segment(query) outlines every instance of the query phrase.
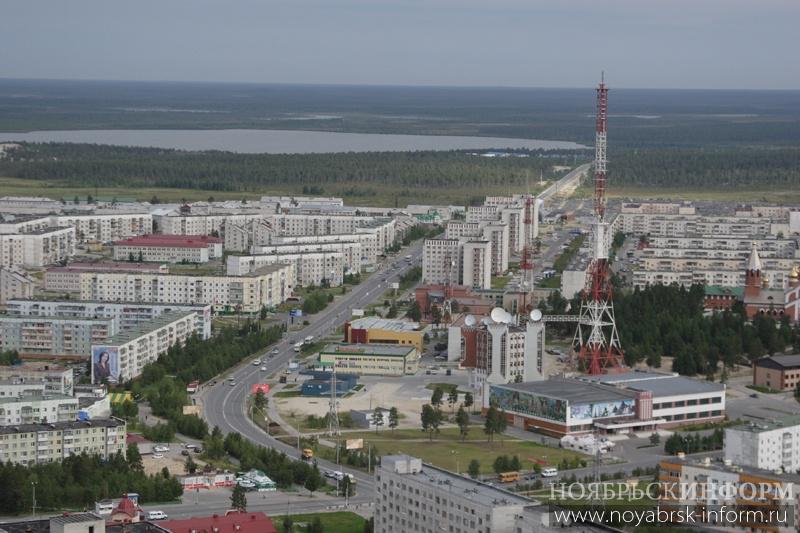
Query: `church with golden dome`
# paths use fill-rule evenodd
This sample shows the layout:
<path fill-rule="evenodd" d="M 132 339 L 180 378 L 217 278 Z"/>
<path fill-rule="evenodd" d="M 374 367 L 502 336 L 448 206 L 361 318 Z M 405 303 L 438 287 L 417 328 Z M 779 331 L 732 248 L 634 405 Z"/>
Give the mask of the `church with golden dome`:
<path fill-rule="evenodd" d="M 796 322 L 800 314 L 800 270 L 797 265 L 793 267 L 789 276 L 789 282 L 787 288 L 771 287 L 767 274 L 762 275 L 761 261 L 754 242 L 749 258 L 745 274 L 745 286 L 743 291 L 742 298 L 747 317 L 751 319 L 758 315 L 768 316 L 779 320 L 784 316 L 789 316 L 792 322 Z"/>

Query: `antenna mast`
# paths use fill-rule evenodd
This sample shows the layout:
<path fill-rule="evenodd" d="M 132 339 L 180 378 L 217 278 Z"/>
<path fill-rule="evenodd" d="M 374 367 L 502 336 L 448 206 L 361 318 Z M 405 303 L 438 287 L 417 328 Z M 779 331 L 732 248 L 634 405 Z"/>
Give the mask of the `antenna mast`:
<path fill-rule="evenodd" d="M 624 361 L 614 317 L 612 290 L 608 260 L 608 240 L 609 226 L 605 219 L 606 197 L 607 132 L 608 90 L 601 75 L 601 81 L 597 89 L 596 140 L 595 144 L 594 179 L 595 190 L 593 232 L 593 257 L 589 267 L 586 286 L 582 294 L 582 303 L 579 321 L 573 344 L 584 370 L 590 374 L 599 374 L 610 371 L 621 371 Z"/>
<path fill-rule="evenodd" d="M 338 436 L 341 434 L 339 421 L 338 410 L 337 388 L 336 377 L 336 361 L 334 360 L 332 367 L 330 386 L 331 386 L 331 394 L 329 403 L 328 424 L 328 436 Z"/>

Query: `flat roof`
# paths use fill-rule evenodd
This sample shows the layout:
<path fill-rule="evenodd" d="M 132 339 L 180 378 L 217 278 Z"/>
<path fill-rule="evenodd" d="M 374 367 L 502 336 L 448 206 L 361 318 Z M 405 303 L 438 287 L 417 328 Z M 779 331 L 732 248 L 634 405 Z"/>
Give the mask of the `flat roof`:
<path fill-rule="evenodd" d="M 222 244 L 222 239 L 216 237 L 197 235 L 145 235 L 141 236 L 133 237 L 114 242 L 114 246 L 164 247 L 197 248 L 207 248 L 209 244 Z"/>
<path fill-rule="evenodd" d="M 763 419 L 756 421 L 751 421 L 745 424 L 742 424 L 726 428 L 728 430 L 745 432 L 758 433 L 800 425 L 800 415 L 794 415 L 773 419 Z"/>
<path fill-rule="evenodd" d="M 455 496 L 469 500 L 486 507 L 518 506 L 525 506 L 536 503 L 532 500 L 518 495 L 495 486 L 480 482 L 428 464 L 423 464 L 421 472 L 404 474 L 393 474 L 408 478 L 414 478 L 427 483 L 442 490 L 446 490 Z M 382 457 L 382 465 L 388 465 L 398 461 L 408 461 L 418 459 L 407 455 L 391 455 Z"/>
<path fill-rule="evenodd" d="M 670 377 L 672 378 L 662 379 L 644 380 L 631 383 L 624 385 L 630 390 L 648 391 L 652 392 L 654 398 L 694 394 L 718 392 L 724 392 L 726 388 L 725 384 L 696 380 L 682 376 Z"/>
<path fill-rule="evenodd" d="M 761 367 L 763 363 L 772 363 L 775 365 L 786 368 L 789 367 L 795 367 L 800 366 L 800 354 L 792 354 L 788 355 L 780 355 L 765 357 L 757 360 L 753 363 Z"/>
<path fill-rule="evenodd" d="M 575 404 L 602 402 L 631 399 L 637 397 L 634 392 L 607 385 L 571 379 L 548 379 L 550 380 L 493 385 L 495 387 L 545 396 L 568 401 Z"/>
<path fill-rule="evenodd" d="M 19 403 L 25 403 L 46 401 L 55 400 L 71 400 L 75 397 L 68 395 L 55 393 L 49 394 L 37 394 L 20 397 L 13 396 L 9 397 L 0 397 L 0 404 Z"/>
<path fill-rule="evenodd" d="M 325 346 L 319 354 L 345 355 L 375 355 L 395 357 L 403 357 L 416 350 L 415 346 L 409 345 L 379 344 L 355 344 L 342 343 L 338 344 L 330 344 Z"/>
<path fill-rule="evenodd" d="M 585 381 L 589 381 L 601 383 L 614 384 L 631 382 L 643 380 L 660 379 L 675 377 L 678 373 L 668 373 L 654 372 L 639 370 L 633 370 L 633 371 L 615 374 L 605 374 L 580 376 L 578 379 Z"/>
<path fill-rule="evenodd" d="M 420 323 L 397 319 L 388 319 L 375 316 L 369 316 L 367 317 L 359 318 L 350 322 L 351 327 L 355 329 L 379 329 L 400 332 L 411 332 L 418 331 Z"/>
<path fill-rule="evenodd" d="M 17 298 L 11 298 L 6 301 L 6 305 L 17 304 L 30 303 L 51 304 L 67 306 L 73 306 L 93 305 L 114 307 L 121 306 L 143 307 L 149 309 L 155 307 L 186 308 L 194 309 L 210 307 L 214 304 L 195 303 L 193 304 L 177 303 L 139 302 L 125 300 L 112 302 L 97 300 L 75 300 L 43 299 L 37 298 L 33 299 Z"/>
<path fill-rule="evenodd" d="M 174 311 L 168 311 L 153 319 L 137 325 L 129 330 L 122 331 L 114 335 L 102 344 L 97 344 L 92 346 L 116 346 L 124 344 L 185 317 L 191 314 L 195 314 L 194 312 Z"/>
<path fill-rule="evenodd" d="M 49 423 L 33 424 L 21 424 L 4 426 L 0 426 L 0 434 L 10 434 L 29 433 L 45 431 L 59 431 L 75 429 L 81 429 L 93 427 L 99 427 L 112 428 L 126 425 L 123 421 L 112 418 L 107 419 L 94 419 L 86 421 L 66 421 Z"/>
<path fill-rule="evenodd" d="M 95 271 L 101 272 L 102 271 L 158 271 L 166 268 L 166 265 L 161 263 L 134 263 L 112 262 L 99 262 L 95 263 L 71 263 L 67 266 L 57 266 L 48 268 L 46 272 L 79 272 L 86 271 L 90 272 Z"/>
<path fill-rule="evenodd" d="M 71 513 L 53 517 L 50 519 L 51 523 L 64 524 L 70 524 L 81 523 L 89 521 L 93 521 L 104 520 L 104 518 L 94 513 L 88 512 L 82 513 Z"/>
<path fill-rule="evenodd" d="M 670 464 L 709 470 L 731 474 L 749 474 L 753 476 L 779 481 L 783 483 L 790 482 L 796 484 L 800 483 L 800 474 L 792 473 L 783 473 L 777 474 L 772 471 L 760 469 L 748 466 L 738 465 L 725 466 L 723 463 L 712 461 L 707 465 L 701 462 L 679 459 L 670 457 L 661 460 L 660 462 Z"/>

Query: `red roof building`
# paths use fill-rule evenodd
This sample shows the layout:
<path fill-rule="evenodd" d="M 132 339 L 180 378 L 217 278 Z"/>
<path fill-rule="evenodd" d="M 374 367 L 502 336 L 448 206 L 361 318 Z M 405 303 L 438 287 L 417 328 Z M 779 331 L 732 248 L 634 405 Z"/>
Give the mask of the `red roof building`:
<path fill-rule="evenodd" d="M 170 520 L 159 523 L 160 527 L 175 533 L 195 533 L 199 531 L 205 531 L 217 533 L 278 533 L 271 520 L 264 512 L 251 512 L 229 511 L 224 516 L 216 515 L 178 520 Z"/>
<path fill-rule="evenodd" d="M 171 235 L 151 234 L 124 239 L 114 242 L 115 246 L 124 245 L 146 247 L 177 247 L 202 248 L 217 244 L 222 245 L 224 241 L 220 238 L 209 236 L 187 235 Z"/>
<path fill-rule="evenodd" d="M 114 242 L 114 260 L 121 260 L 155 262 L 179 262 L 204 263 L 212 259 L 221 257 L 223 252 L 223 242 L 221 238 L 199 235 L 159 235 L 154 234 L 128 238 Z"/>

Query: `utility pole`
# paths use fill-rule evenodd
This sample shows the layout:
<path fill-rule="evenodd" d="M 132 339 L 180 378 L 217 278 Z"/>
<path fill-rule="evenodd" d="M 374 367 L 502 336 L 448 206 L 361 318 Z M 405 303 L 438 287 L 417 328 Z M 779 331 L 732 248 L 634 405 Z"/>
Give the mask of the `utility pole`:
<path fill-rule="evenodd" d="M 32 491 L 32 508 L 33 520 L 36 520 L 36 488 L 37 482 L 35 481 L 31 481 Z"/>

